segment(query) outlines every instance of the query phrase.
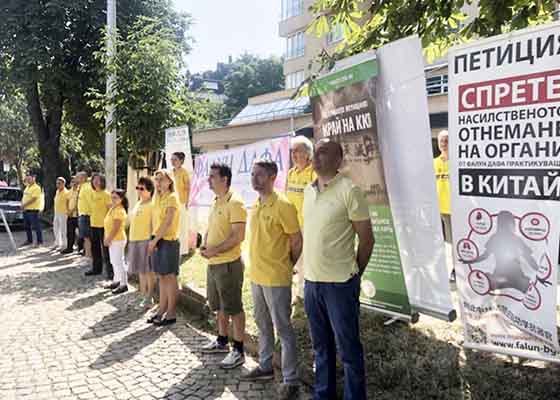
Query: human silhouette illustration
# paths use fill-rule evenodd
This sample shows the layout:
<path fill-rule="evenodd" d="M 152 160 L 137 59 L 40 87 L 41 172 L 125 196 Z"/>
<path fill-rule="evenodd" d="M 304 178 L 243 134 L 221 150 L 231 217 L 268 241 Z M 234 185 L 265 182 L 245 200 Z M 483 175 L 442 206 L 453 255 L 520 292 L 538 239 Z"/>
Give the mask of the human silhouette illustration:
<path fill-rule="evenodd" d="M 495 261 L 495 267 L 493 273 L 485 273 L 489 280 L 491 290 L 502 289 L 516 289 L 523 293 L 527 292 L 531 284 L 531 280 L 525 274 L 522 268 L 521 262 L 523 258 L 531 268 L 538 272 L 539 268 L 537 261 L 533 257 L 531 248 L 527 246 L 522 238 L 515 234 L 515 217 L 510 211 L 501 211 L 497 217 L 497 231 L 491 236 L 486 245 L 484 253 L 472 261 L 467 261 L 460 259 L 461 262 L 471 264 L 479 263 L 493 256 Z M 549 281 L 538 279 L 544 285 L 550 285 Z"/>

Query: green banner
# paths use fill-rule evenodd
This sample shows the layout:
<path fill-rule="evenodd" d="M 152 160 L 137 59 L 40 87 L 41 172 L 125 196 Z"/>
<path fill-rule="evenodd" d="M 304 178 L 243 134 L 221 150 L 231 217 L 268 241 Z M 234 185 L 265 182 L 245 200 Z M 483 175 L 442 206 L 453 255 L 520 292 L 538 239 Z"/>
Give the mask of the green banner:
<path fill-rule="evenodd" d="M 362 280 L 361 303 L 389 313 L 410 316 L 412 311 L 409 303 L 393 221 L 385 181 L 382 158 L 379 150 L 376 119 L 375 101 L 378 67 L 376 60 L 369 60 L 316 80 L 311 87 L 314 128 L 314 137 L 318 139 L 326 137 L 332 138 L 341 143 L 344 151 L 344 164 L 341 173 L 351 178 L 365 193 L 369 206 L 376 243 L 369 263 Z"/>

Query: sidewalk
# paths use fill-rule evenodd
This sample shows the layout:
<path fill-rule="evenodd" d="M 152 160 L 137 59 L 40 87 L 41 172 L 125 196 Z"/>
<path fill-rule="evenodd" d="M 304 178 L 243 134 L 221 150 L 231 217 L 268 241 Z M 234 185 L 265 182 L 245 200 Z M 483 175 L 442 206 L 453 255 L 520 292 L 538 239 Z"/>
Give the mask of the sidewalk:
<path fill-rule="evenodd" d="M 115 297 L 103 288 L 103 280 L 86 278 L 83 273 L 86 269 L 80 256 L 60 256 L 47 247 L 26 249 L 13 256 L 0 258 L 0 317 L 3 322 L 0 334 L 0 400 L 44 399 L 55 400 L 122 399 L 152 400 L 157 399 L 275 399 L 274 385 L 267 383 L 248 383 L 238 381 L 243 368 L 227 372 L 217 367 L 223 356 L 203 355 L 197 349 L 209 339 L 208 334 L 197 329 L 186 320 L 185 316 L 180 316 L 177 325 L 170 328 L 159 328 L 145 323 L 146 316 L 138 306 L 138 295 L 133 291 Z M 0 235 L 0 252 L 9 240 L 3 231 Z M 255 366 L 255 361 L 249 357 L 244 369 Z M 18 243 L 22 241 L 22 232 L 16 232 Z"/>

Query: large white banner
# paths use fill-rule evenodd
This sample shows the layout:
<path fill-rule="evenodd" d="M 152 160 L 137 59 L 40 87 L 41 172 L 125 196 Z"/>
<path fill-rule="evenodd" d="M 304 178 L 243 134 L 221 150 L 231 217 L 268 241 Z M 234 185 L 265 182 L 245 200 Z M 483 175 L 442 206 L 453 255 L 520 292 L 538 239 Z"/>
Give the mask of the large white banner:
<path fill-rule="evenodd" d="M 202 234 L 206 233 L 209 212 L 216 195 L 209 189 L 208 180 L 211 165 L 216 162 L 228 164 L 232 170 L 232 181 L 231 190 L 242 197 L 247 207 L 251 207 L 256 202 L 258 194 L 253 190 L 251 183 L 251 173 L 253 162 L 257 159 L 268 159 L 276 162 L 279 170 L 275 185 L 275 189 L 280 192 L 285 192 L 287 176 L 290 164 L 289 136 L 261 141 L 248 145 L 202 154 L 196 157 L 193 177 L 191 183 L 191 193 L 189 205 L 191 240 L 195 238 L 197 233 Z"/>
<path fill-rule="evenodd" d="M 419 38 L 414 36 L 391 43 L 378 50 L 377 57 L 380 68 L 377 91 L 377 115 L 380 149 L 384 164 L 387 189 L 390 201 L 408 294 L 411 306 L 421 313 L 448 320 L 454 320 L 456 316 L 451 297 L 446 264 L 446 257 L 439 212 L 433 163 L 430 125 L 424 73 L 424 62 Z"/>
<path fill-rule="evenodd" d="M 558 361 L 558 343 L 556 322 L 558 246 L 560 228 L 560 24 L 551 25 L 515 32 L 453 49 L 449 55 L 449 108 L 450 170 L 452 189 L 452 216 L 453 236 L 456 253 L 456 270 L 465 335 L 465 346 L 520 356 Z"/>
<path fill-rule="evenodd" d="M 188 126 L 181 126 L 183 127 L 178 127 L 166 129 L 165 134 L 165 147 L 166 163 L 167 169 L 172 169 L 171 158 L 172 154 L 176 152 L 182 152 L 186 155 L 184 167 L 188 170 L 190 175 L 192 176 L 193 170 L 193 166 L 190 141 L 189 130 Z"/>

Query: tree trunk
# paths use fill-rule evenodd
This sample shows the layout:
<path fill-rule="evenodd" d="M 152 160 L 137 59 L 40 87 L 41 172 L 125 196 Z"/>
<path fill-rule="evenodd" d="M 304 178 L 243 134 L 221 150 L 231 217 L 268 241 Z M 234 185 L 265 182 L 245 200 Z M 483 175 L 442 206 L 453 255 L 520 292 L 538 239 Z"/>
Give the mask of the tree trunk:
<path fill-rule="evenodd" d="M 22 159 L 18 160 L 17 160 L 15 164 L 16 168 L 16 172 L 19 186 L 20 186 L 20 188 L 24 189 L 24 181 L 22 165 L 23 164 Z"/>
<path fill-rule="evenodd" d="M 33 81 L 26 89 L 27 108 L 34 131 L 37 137 L 39 150 L 41 159 L 42 183 L 45 193 L 45 211 L 49 212 L 53 209 L 53 204 L 56 187 L 56 178 L 64 174 L 64 163 L 60 153 L 60 142 L 62 122 L 63 106 L 64 99 L 60 91 L 45 93 L 41 102 L 38 83 Z M 46 112 L 44 113 L 42 109 L 42 104 L 45 104 Z"/>

